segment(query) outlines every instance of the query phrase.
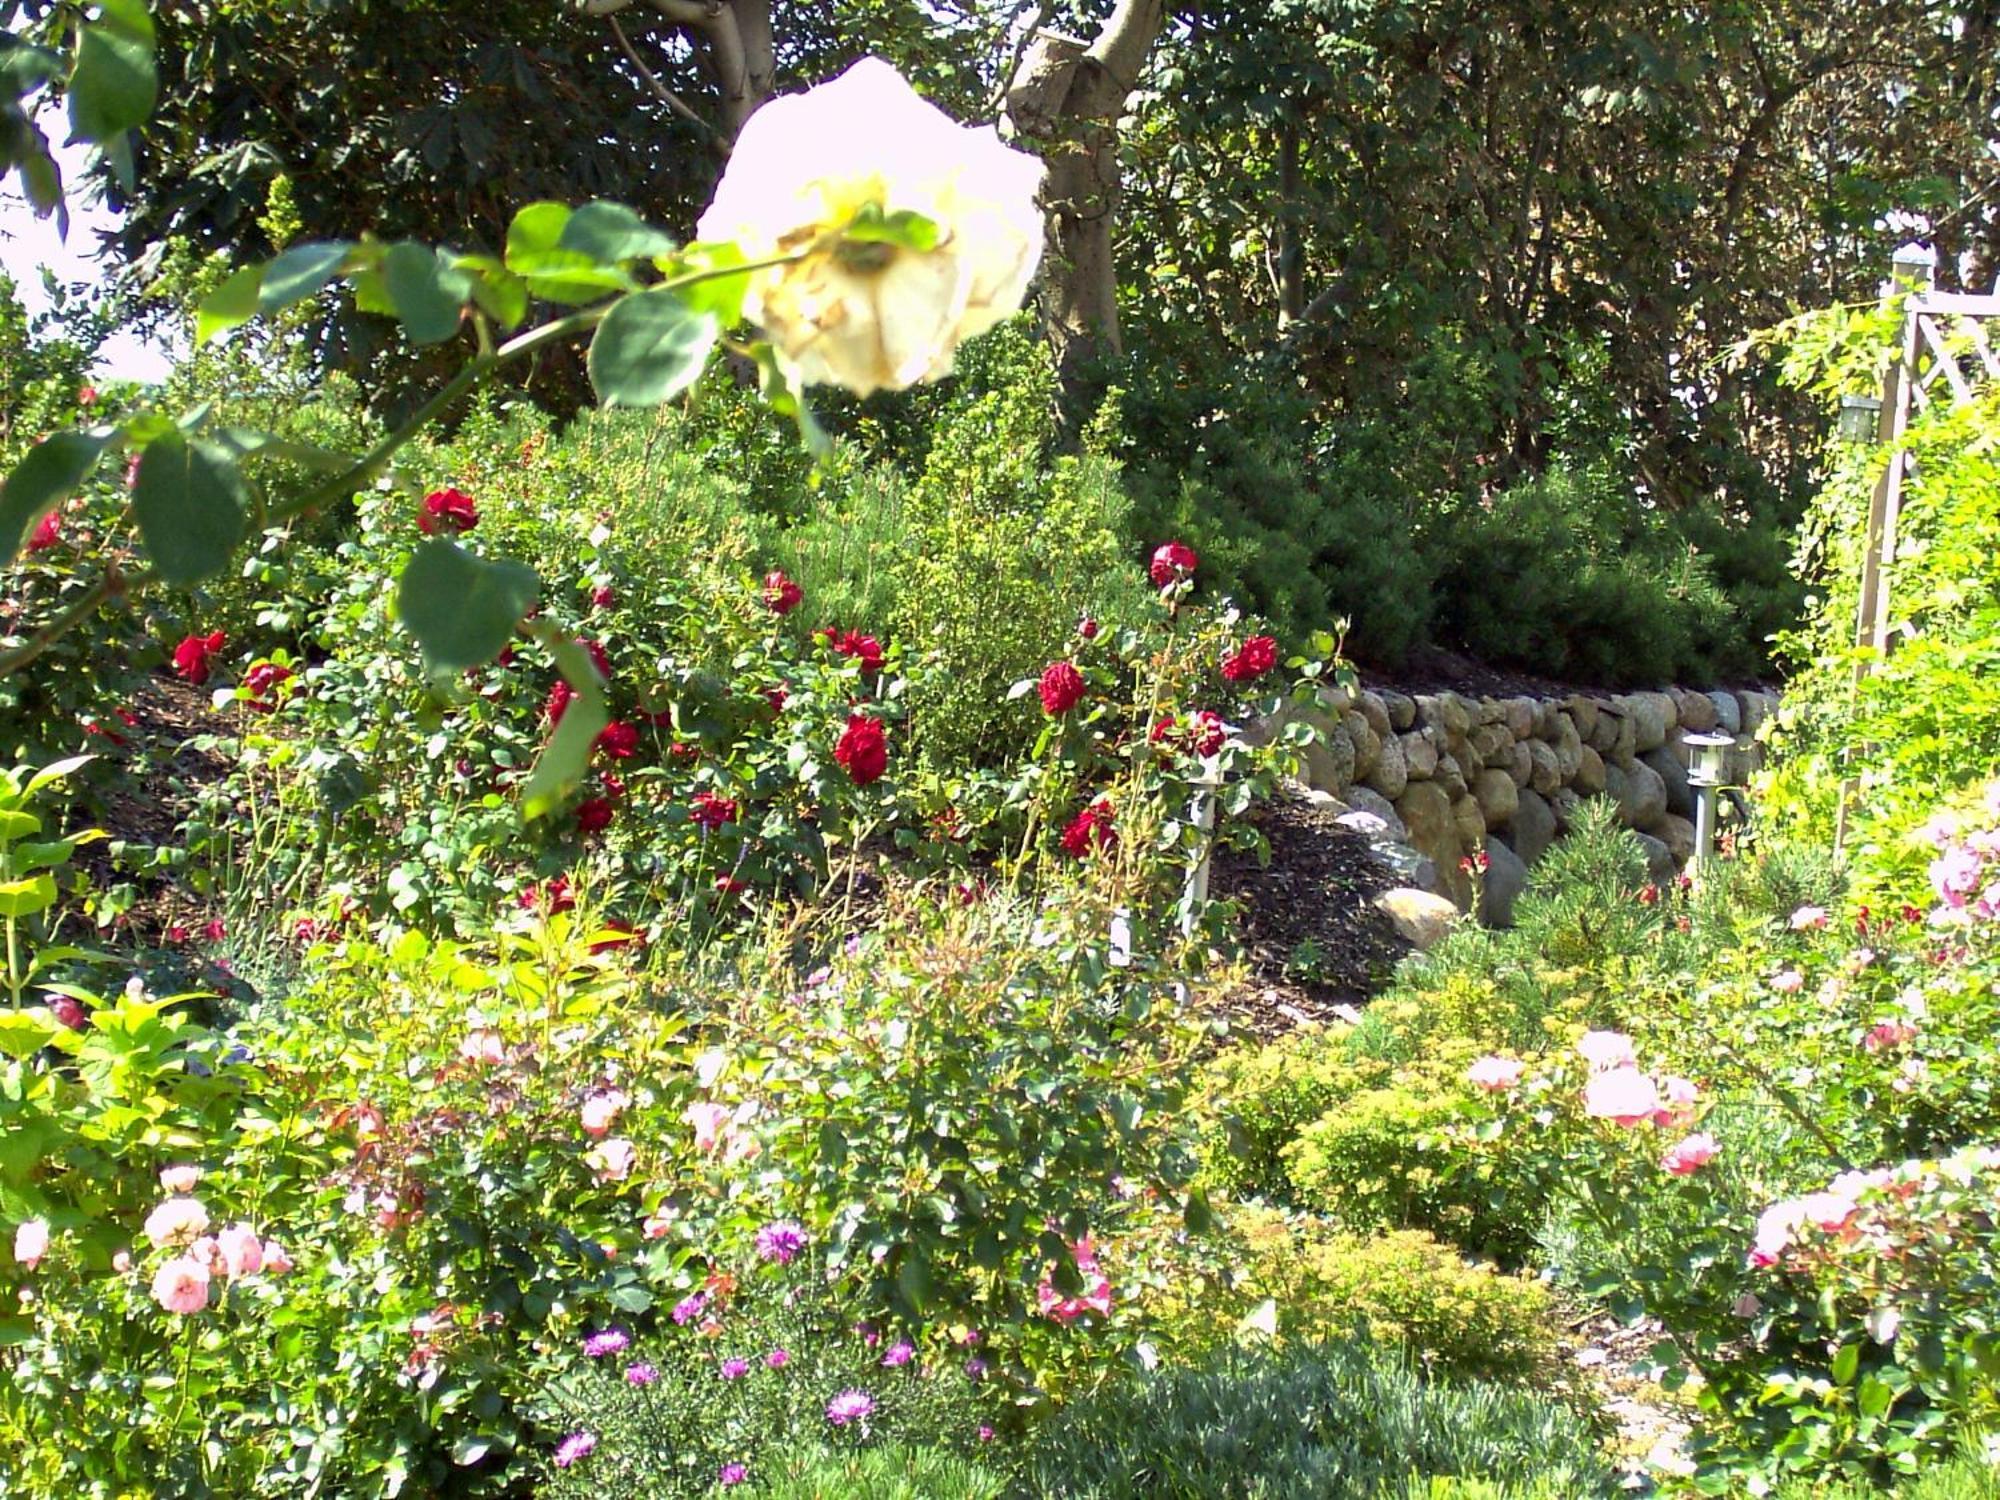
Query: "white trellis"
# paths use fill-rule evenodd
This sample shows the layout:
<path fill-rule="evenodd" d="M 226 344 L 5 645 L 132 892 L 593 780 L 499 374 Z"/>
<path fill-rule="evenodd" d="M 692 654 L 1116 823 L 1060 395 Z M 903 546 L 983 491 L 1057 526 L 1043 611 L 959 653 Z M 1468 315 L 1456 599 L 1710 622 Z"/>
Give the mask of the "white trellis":
<path fill-rule="evenodd" d="M 1857 686 L 1892 649 L 1891 588 L 1901 508 L 1910 457 L 1904 443 L 1912 415 L 1939 401 L 1969 405 L 1982 383 L 2000 381 L 2000 289 L 1988 295 L 1941 292 L 1933 286 L 1934 251 L 1910 244 L 1895 252 L 1890 294 L 1907 293 L 1898 357 L 1886 372 L 1880 401 L 1850 399 L 1843 403 L 1843 426 L 1851 413 L 1874 427 L 1852 435 L 1872 438 L 1887 450 L 1888 460 L 1871 494 L 1854 642 L 1864 650 L 1854 672 Z M 1848 806 L 1855 784 L 1850 780 L 1843 789 L 1836 829 L 1836 849 L 1844 843 Z"/>

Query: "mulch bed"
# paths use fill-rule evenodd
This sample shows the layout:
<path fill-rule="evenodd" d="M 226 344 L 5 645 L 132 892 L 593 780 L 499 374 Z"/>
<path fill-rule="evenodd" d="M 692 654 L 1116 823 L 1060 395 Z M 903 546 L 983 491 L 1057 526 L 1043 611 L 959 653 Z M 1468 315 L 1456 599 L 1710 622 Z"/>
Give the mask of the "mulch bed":
<path fill-rule="evenodd" d="M 1294 792 L 1283 792 L 1254 810 L 1248 819 L 1269 844 L 1269 863 L 1260 863 L 1254 852 L 1218 850 L 1212 867 L 1211 895 L 1239 903 L 1239 927 L 1249 979 L 1216 1001 L 1233 1023 L 1259 1037 L 1278 1035 L 1304 1024 L 1340 1021 L 1342 1009 L 1360 1005 L 1383 986 L 1409 947 L 1371 902 L 1376 895 L 1402 883 L 1373 857 L 1366 837 L 1336 825 L 1333 814 Z"/>

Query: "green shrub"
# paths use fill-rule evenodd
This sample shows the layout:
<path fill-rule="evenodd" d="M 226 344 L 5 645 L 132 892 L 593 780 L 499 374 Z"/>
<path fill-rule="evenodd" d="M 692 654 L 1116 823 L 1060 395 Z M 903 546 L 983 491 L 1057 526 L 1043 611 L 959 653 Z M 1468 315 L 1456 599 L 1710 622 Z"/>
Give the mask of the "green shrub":
<path fill-rule="evenodd" d="M 1540 1282 L 1470 1261 L 1422 1231 L 1394 1231 L 1370 1236 L 1327 1230 L 1311 1222 L 1291 1222 L 1276 1214 L 1240 1210 L 1231 1225 L 1244 1233 L 1251 1260 L 1247 1273 L 1253 1291 L 1273 1298 L 1280 1333 L 1315 1339 L 1359 1327 L 1377 1346 L 1405 1349 L 1428 1373 L 1459 1379 L 1518 1381 L 1549 1372 L 1555 1360 L 1555 1330 L 1549 1293 Z"/>
<path fill-rule="evenodd" d="M 1349 1056 L 1341 1033 L 1307 1027 L 1266 1046 L 1236 1046 L 1204 1067 L 1199 1089 L 1217 1119 L 1208 1141 L 1205 1164 L 1209 1180 L 1237 1194 L 1283 1194 L 1290 1185 L 1281 1154 L 1302 1128 L 1344 1099 L 1387 1078 L 1387 1066 L 1358 1064 Z"/>
<path fill-rule="evenodd" d="M 1501 1483 L 1545 1483 L 1566 1498 L 1609 1494 L 1611 1482 L 1586 1423 L 1568 1409 L 1532 1395 L 1489 1385 L 1425 1382 L 1405 1362 L 1357 1343 L 1324 1343 L 1265 1354 L 1231 1353 L 1200 1369 L 1158 1373 L 1135 1386 L 1115 1386 L 1074 1402 L 1056 1417 L 1026 1457 L 1034 1492 L 1083 1500 L 1283 1500 L 1306 1496 L 1399 1494 L 1412 1476 L 1450 1475 Z"/>
<path fill-rule="evenodd" d="M 969 1459 L 937 1449 L 886 1444 L 853 1453 L 831 1453 L 809 1449 L 778 1456 L 762 1481 L 750 1492 L 762 1500 L 996 1500 L 1007 1491 L 1005 1480 Z"/>
<path fill-rule="evenodd" d="M 1539 1216 L 1526 1184 L 1513 1182 L 1503 1161 L 1468 1149 L 1451 1129 L 1460 1116 L 1465 1092 L 1462 1063 L 1451 1080 L 1409 1069 L 1392 1085 L 1365 1090 L 1341 1102 L 1308 1126 L 1282 1152 L 1295 1200 L 1356 1231 L 1421 1228 L 1472 1252 L 1517 1265 L 1532 1243 L 1532 1226 Z"/>

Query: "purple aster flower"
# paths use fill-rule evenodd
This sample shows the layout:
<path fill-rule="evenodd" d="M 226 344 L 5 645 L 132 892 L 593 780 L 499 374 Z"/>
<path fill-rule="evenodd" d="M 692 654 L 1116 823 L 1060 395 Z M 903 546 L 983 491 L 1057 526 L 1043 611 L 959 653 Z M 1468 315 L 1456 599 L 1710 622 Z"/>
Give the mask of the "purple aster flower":
<path fill-rule="evenodd" d="M 909 1340 L 901 1340 L 895 1344 L 882 1356 L 881 1365 L 889 1368 L 899 1367 L 910 1362 L 915 1352 L 914 1346 Z"/>
<path fill-rule="evenodd" d="M 976 1381 L 982 1379 L 988 1372 L 989 1366 L 987 1361 L 982 1357 L 976 1356 L 966 1361 L 965 1372 L 969 1379 Z"/>
<path fill-rule="evenodd" d="M 597 1445 L 597 1436 L 587 1431 L 578 1431 L 567 1436 L 557 1448 L 553 1461 L 557 1468 L 567 1468 L 590 1454 Z"/>
<path fill-rule="evenodd" d="M 739 1462 L 731 1462 L 721 1466 L 718 1475 L 718 1482 L 725 1487 L 732 1487 L 748 1481 L 747 1466 Z"/>
<path fill-rule="evenodd" d="M 765 1362 L 768 1368 L 775 1370 L 781 1369 L 790 1363 L 791 1357 L 788 1351 L 783 1346 L 772 1349 L 765 1357 Z"/>
<path fill-rule="evenodd" d="M 590 1334 L 583 1340 L 582 1350 L 585 1355 L 594 1359 L 621 1353 L 630 1347 L 631 1340 L 626 1331 L 621 1328 L 613 1327 Z"/>
<path fill-rule="evenodd" d="M 635 1362 L 625 1369 L 625 1379 L 634 1386 L 648 1386 L 656 1382 L 659 1377 L 657 1369 L 648 1362 Z"/>
<path fill-rule="evenodd" d="M 829 1423 L 837 1427 L 844 1427 L 854 1422 L 863 1420 L 871 1414 L 875 1405 L 871 1396 L 859 1389 L 848 1389 L 840 1393 L 830 1401 L 826 1409 L 826 1416 Z"/>
<path fill-rule="evenodd" d="M 707 1305 L 708 1297 L 705 1292 L 697 1291 L 675 1305 L 671 1313 L 674 1323 L 683 1326 L 692 1321 L 700 1315 Z"/>
<path fill-rule="evenodd" d="M 867 1346 L 872 1349 L 878 1345 L 881 1337 L 879 1331 L 872 1322 L 862 1321 L 854 1325 L 854 1332 L 859 1335 Z"/>
<path fill-rule="evenodd" d="M 723 1361 L 718 1371 L 724 1380 L 736 1380 L 747 1374 L 750 1368 L 749 1361 L 739 1357 L 732 1357 Z"/>
<path fill-rule="evenodd" d="M 757 1234 L 755 1244 L 758 1253 L 764 1260 L 783 1265 L 788 1264 L 807 1247 L 809 1240 L 804 1227 L 794 1221 L 782 1220 L 766 1224 Z"/>
<path fill-rule="evenodd" d="M 995 1429 L 989 1424 L 981 1424 L 978 1429 L 978 1436 L 980 1441 L 985 1442 L 992 1441 L 995 1436 Z"/>

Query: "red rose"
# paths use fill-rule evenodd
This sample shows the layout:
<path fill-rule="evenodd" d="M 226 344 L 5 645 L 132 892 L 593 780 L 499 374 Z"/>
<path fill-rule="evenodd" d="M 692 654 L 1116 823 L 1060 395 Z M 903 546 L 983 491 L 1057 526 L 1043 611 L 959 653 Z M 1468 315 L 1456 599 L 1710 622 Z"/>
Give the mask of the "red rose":
<path fill-rule="evenodd" d="M 742 894 L 747 888 L 744 882 L 734 876 L 723 874 L 716 877 L 714 883 L 714 889 L 723 896 L 734 896 Z"/>
<path fill-rule="evenodd" d="M 544 717 L 551 730 L 559 725 L 568 707 L 575 697 L 575 693 L 566 680 L 558 679 L 553 685 L 544 704 Z"/>
<path fill-rule="evenodd" d="M 1052 716 L 1067 712 L 1081 701 L 1085 693 L 1085 682 L 1077 668 L 1066 660 L 1053 663 L 1046 668 L 1040 679 L 1038 691 L 1045 712 Z"/>
<path fill-rule="evenodd" d="M 575 900 L 568 877 L 559 875 L 545 882 L 523 886 L 516 896 L 517 904 L 524 910 L 545 909 L 550 915 L 574 908 Z"/>
<path fill-rule="evenodd" d="M 1170 541 L 1157 548 L 1150 559 L 1149 575 L 1155 587 L 1162 588 L 1190 577 L 1198 566 L 1197 553 L 1180 541 Z"/>
<path fill-rule="evenodd" d="M 137 715 L 127 707 L 121 705 L 114 707 L 113 712 L 128 728 L 137 728 L 141 725 Z"/>
<path fill-rule="evenodd" d="M 699 745 L 676 740 L 670 743 L 668 752 L 670 759 L 675 761 L 690 762 L 698 759 L 701 753 Z"/>
<path fill-rule="evenodd" d="M 62 516 L 59 510 L 52 509 L 43 515 L 26 544 L 27 550 L 32 553 L 46 550 L 54 546 L 60 538 Z"/>
<path fill-rule="evenodd" d="M 211 658 L 222 651 L 226 643 L 224 632 L 216 631 L 205 636 L 188 635 L 176 648 L 173 654 L 173 664 L 178 675 L 191 684 L 199 687 L 206 683 L 209 675 Z"/>
<path fill-rule="evenodd" d="M 1077 814 L 1061 834 L 1061 843 L 1064 850 L 1073 857 L 1083 859 L 1093 850 L 1108 850 L 1115 847 L 1117 840 L 1114 811 L 1108 800 L 1101 798 Z"/>
<path fill-rule="evenodd" d="M 605 935 L 589 946 L 588 953 L 595 955 L 636 942 L 643 946 L 645 941 L 635 930 L 630 923 L 615 919 L 606 919 L 601 924 L 601 930 Z"/>
<path fill-rule="evenodd" d="M 226 937 L 226 927 L 224 922 L 221 918 L 210 919 L 203 925 L 202 932 L 204 939 L 211 943 L 222 943 Z"/>
<path fill-rule="evenodd" d="M 1089 616 L 1083 616 L 1078 625 L 1078 635 L 1086 641 L 1095 639 L 1099 633 L 1100 628 L 1097 620 Z"/>
<path fill-rule="evenodd" d="M 887 760 L 886 736 L 880 721 L 854 712 L 849 717 L 834 749 L 834 758 L 857 786 L 866 786 L 879 779 L 886 772 Z"/>
<path fill-rule="evenodd" d="M 601 609 L 611 608 L 616 602 L 616 592 L 610 584 L 597 586 L 592 592 L 591 601 L 594 608 Z"/>
<path fill-rule="evenodd" d="M 606 795 L 614 799 L 622 797 L 626 791 L 626 785 L 622 779 L 608 770 L 601 774 L 601 781 Z"/>
<path fill-rule="evenodd" d="M 879 670 L 883 662 L 883 650 L 877 639 L 872 636 L 849 630 L 836 638 L 829 632 L 830 643 L 836 652 L 860 661 L 865 676 Z"/>
<path fill-rule="evenodd" d="M 802 588 L 781 570 L 773 570 L 764 577 L 762 590 L 763 600 L 767 608 L 779 616 L 787 615 L 802 602 L 804 597 Z"/>
<path fill-rule="evenodd" d="M 108 728 L 95 718 L 86 718 L 81 721 L 81 727 L 87 735 L 106 737 L 114 745 L 122 747 L 128 742 L 124 736 Z"/>
<path fill-rule="evenodd" d="M 293 678 L 291 668 L 265 659 L 254 664 L 244 676 L 243 685 L 251 695 L 248 706 L 259 712 L 272 712 L 276 706 L 274 692 L 278 685 Z"/>
<path fill-rule="evenodd" d="M 429 492 L 424 498 L 418 519 L 419 530 L 427 536 L 442 531 L 461 535 L 475 528 L 479 519 L 477 508 L 472 499 L 454 487 Z"/>
<path fill-rule="evenodd" d="M 1225 745 L 1227 737 L 1226 727 L 1220 717 L 1211 711 L 1201 710 L 1192 716 L 1188 729 L 1188 740 L 1195 753 L 1202 756 L 1210 756 L 1219 753 Z"/>
<path fill-rule="evenodd" d="M 86 1010 L 79 1001 L 69 995 L 58 995 L 51 999 L 49 1009 L 54 1019 L 66 1028 L 79 1031 L 85 1029 L 88 1019 Z"/>
<path fill-rule="evenodd" d="M 637 753 L 640 737 L 637 727 L 627 722 L 613 720 L 601 731 L 596 742 L 596 748 L 612 759 L 619 760 L 630 758 Z"/>
<path fill-rule="evenodd" d="M 691 797 L 690 808 L 692 821 L 704 829 L 713 830 L 735 821 L 740 817 L 740 805 L 732 799 L 705 789 Z"/>
<path fill-rule="evenodd" d="M 1247 682 L 1259 677 L 1276 666 L 1276 642 L 1272 636 L 1253 636 L 1244 641 L 1237 651 L 1223 661 L 1221 670 L 1224 677 L 1233 682 Z"/>
<path fill-rule="evenodd" d="M 613 820 L 615 811 L 612 803 L 608 798 L 598 797 L 586 800 L 578 805 L 576 811 L 577 826 L 582 833 L 589 834 L 600 832 L 609 826 Z"/>
<path fill-rule="evenodd" d="M 95 387 L 90 385 L 84 385 L 78 389 L 76 400 L 79 406 L 86 408 L 95 404 L 99 398 L 99 393 Z"/>
<path fill-rule="evenodd" d="M 767 701 L 775 712 L 783 714 L 789 702 L 789 691 L 786 685 L 780 684 L 765 690 L 764 695 Z"/>
<path fill-rule="evenodd" d="M 1177 721 L 1174 715 L 1168 714 L 1154 721 L 1149 730 L 1148 738 L 1150 743 L 1157 745 L 1168 741 L 1175 732 Z"/>

